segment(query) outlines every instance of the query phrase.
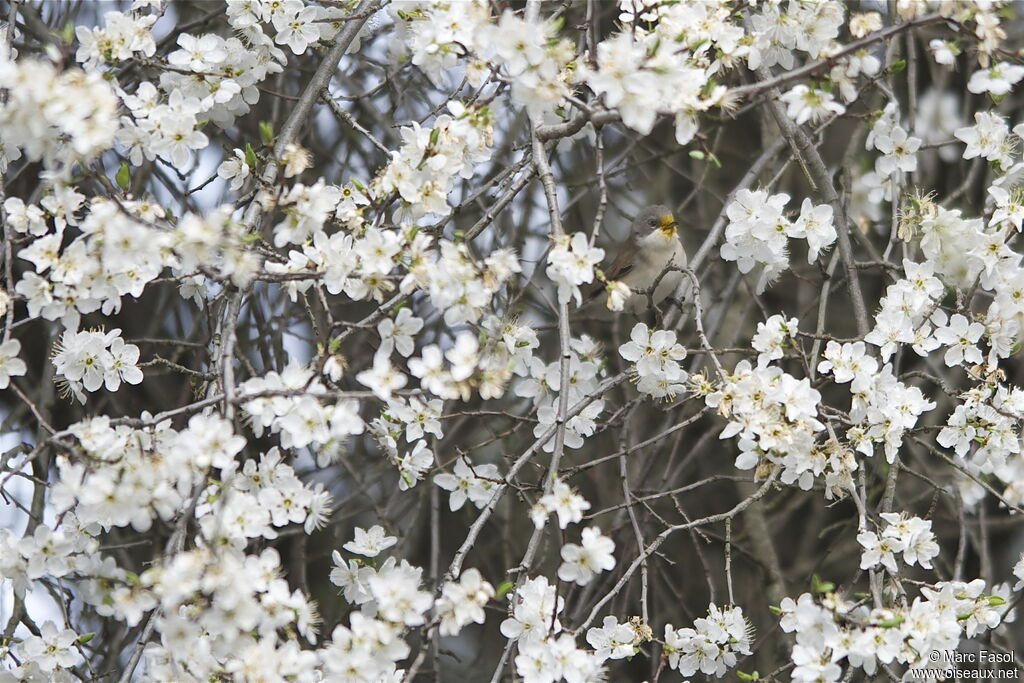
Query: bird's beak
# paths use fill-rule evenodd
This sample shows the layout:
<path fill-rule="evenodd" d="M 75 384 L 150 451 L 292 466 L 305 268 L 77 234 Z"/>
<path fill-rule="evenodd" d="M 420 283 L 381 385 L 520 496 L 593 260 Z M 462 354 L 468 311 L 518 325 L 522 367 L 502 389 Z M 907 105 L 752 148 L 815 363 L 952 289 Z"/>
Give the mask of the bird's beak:
<path fill-rule="evenodd" d="M 665 214 L 660 218 L 658 230 L 663 233 L 667 238 L 675 235 L 678 228 L 678 225 L 674 217 L 670 214 Z"/>

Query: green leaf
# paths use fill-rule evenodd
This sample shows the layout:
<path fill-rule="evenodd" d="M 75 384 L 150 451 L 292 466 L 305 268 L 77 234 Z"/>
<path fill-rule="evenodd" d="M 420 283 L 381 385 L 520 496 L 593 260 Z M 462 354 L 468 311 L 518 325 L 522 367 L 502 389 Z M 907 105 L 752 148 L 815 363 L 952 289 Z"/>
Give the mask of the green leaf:
<path fill-rule="evenodd" d="M 905 59 L 899 59 L 895 60 L 891 66 L 892 73 L 900 73 L 906 69 L 907 63 Z"/>
<path fill-rule="evenodd" d="M 503 598 L 514 586 L 514 582 L 506 580 L 499 584 L 496 590 L 496 598 L 499 599 Z"/>
<path fill-rule="evenodd" d="M 822 581 L 816 573 L 812 577 L 812 591 L 815 593 L 828 593 L 835 590 L 835 584 L 828 581 Z"/>
<path fill-rule="evenodd" d="M 768 608 L 773 614 L 780 615 L 784 612 L 782 610 L 780 607 L 773 605 L 769 605 Z"/>
<path fill-rule="evenodd" d="M 244 158 L 245 162 L 251 169 L 255 168 L 258 162 L 257 156 L 252 148 L 250 143 L 247 142 L 245 146 L 244 153 Z"/>
<path fill-rule="evenodd" d="M 271 122 L 267 121 L 261 121 L 258 126 L 259 130 L 260 138 L 264 145 L 270 145 L 273 141 L 274 137 L 273 126 Z"/>
<path fill-rule="evenodd" d="M 440 128 L 433 128 L 430 133 L 429 143 L 432 147 L 436 145 L 439 139 L 440 133 Z"/>
<path fill-rule="evenodd" d="M 122 162 L 115 176 L 115 180 L 117 184 L 122 190 L 127 191 L 130 186 L 131 178 L 130 168 L 127 162 L 122 161 Z"/>
<path fill-rule="evenodd" d="M 1006 604 L 1006 600 L 1000 596 L 992 595 L 987 598 L 989 606 L 1000 606 Z"/>
<path fill-rule="evenodd" d="M 700 150 L 692 150 L 688 153 L 691 158 L 698 160 L 703 160 L 706 158 L 706 154 Z"/>
<path fill-rule="evenodd" d="M 759 672 L 755 671 L 749 674 L 739 670 L 737 670 L 736 673 L 737 677 L 745 681 L 756 681 L 760 679 Z"/>
<path fill-rule="evenodd" d="M 94 631 L 89 633 L 86 633 L 79 636 L 77 640 L 78 643 L 83 644 L 88 643 L 95 635 Z"/>
<path fill-rule="evenodd" d="M 886 620 L 881 621 L 878 625 L 883 628 L 892 628 L 897 626 L 901 624 L 906 619 L 902 616 L 896 616 Z"/>

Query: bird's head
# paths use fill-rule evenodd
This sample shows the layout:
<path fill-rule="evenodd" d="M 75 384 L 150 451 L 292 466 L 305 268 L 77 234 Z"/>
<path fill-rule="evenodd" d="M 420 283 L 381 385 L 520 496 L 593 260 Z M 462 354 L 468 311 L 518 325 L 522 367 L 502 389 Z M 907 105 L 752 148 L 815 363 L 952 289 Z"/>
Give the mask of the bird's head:
<path fill-rule="evenodd" d="M 663 205 L 653 205 L 642 210 L 633 221 L 632 232 L 637 238 L 643 238 L 657 231 L 666 237 L 674 237 L 678 228 L 678 225 L 672 212 L 669 208 Z"/>

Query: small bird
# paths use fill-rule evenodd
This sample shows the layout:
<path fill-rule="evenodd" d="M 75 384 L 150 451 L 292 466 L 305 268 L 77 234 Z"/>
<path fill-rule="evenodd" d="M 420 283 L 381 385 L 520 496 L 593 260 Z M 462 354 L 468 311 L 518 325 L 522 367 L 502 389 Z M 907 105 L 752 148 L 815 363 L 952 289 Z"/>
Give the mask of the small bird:
<path fill-rule="evenodd" d="M 678 235 L 678 225 L 671 210 L 663 205 L 653 205 L 642 210 L 634 219 L 627 239 L 618 246 L 615 258 L 603 272 L 607 281 L 618 281 L 628 286 L 632 293 L 624 303 L 624 310 L 634 315 L 641 313 L 651 304 L 656 305 L 674 292 L 684 276 L 678 269 L 665 272 L 667 268 L 686 268 L 687 256 Z M 597 312 L 598 306 L 607 310 L 608 290 L 602 283 L 588 297 L 596 305 L 584 307 L 589 311 Z M 657 286 L 649 299 L 647 292 L 657 281 Z"/>

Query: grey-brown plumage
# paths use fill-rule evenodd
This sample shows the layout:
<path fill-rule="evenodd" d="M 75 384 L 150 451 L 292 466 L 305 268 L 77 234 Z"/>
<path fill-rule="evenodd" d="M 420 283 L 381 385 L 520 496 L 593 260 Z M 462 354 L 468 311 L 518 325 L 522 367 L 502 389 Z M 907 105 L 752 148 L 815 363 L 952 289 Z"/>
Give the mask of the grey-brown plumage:
<path fill-rule="evenodd" d="M 616 248 L 616 255 L 612 262 L 604 271 L 607 280 L 620 281 L 629 286 L 633 293 L 624 306 L 626 310 L 634 314 L 646 309 L 649 303 L 657 304 L 673 293 L 684 275 L 677 270 L 671 270 L 658 279 L 668 267 L 686 267 L 687 258 L 677 233 L 677 224 L 671 210 L 667 207 L 659 204 L 643 208 L 632 223 L 629 236 Z M 598 302 L 604 307 L 607 300 L 606 290 L 602 284 L 591 293 L 591 298 Z M 649 299 L 646 292 L 657 280 L 658 285 Z"/>

